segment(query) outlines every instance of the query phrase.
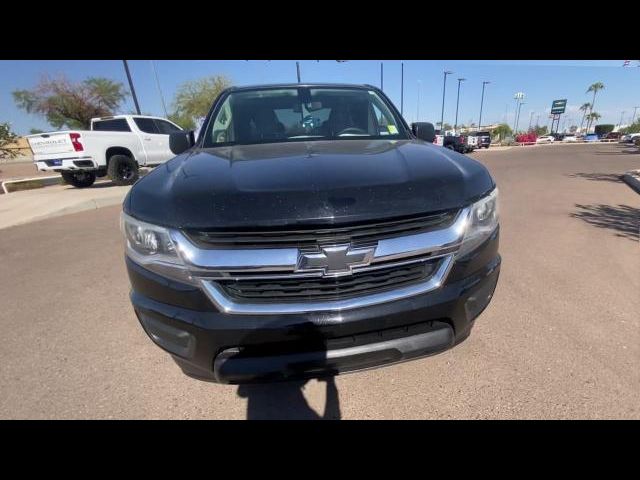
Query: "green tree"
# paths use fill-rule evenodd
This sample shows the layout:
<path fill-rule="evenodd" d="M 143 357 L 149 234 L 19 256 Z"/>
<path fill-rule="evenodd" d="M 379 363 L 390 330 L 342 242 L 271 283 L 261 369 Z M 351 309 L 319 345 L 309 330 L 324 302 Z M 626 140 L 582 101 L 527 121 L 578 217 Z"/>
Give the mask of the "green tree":
<path fill-rule="evenodd" d="M 448 131 L 446 130 L 451 130 L 454 128 L 451 125 L 445 122 L 444 125 L 444 129 L 442 130 Z M 436 126 L 440 129 L 441 123 L 442 122 L 436 122 Z"/>
<path fill-rule="evenodd" d="M 540 136 L 546 135 L 548 133 L 548 129 L 546 125 L 542 126 L 536 125 L 533 130 L 535 134 L 539 137 Z"/>
<path fill-rule="evenodd" d="M 582 132 L 583 123 L 584 125 L 585 118 L 587 114 L 587 110 L 590 110 L 591 108 L 591 103 L 587 103 L 589 102 L 582 104 L 579 108 L 583 113 L 582 121 L 581 122 L 580 129 Z"/>
<path fill-rule="evenodd" d="M 589 109 L 590 113 L 594 112 L 595 101 L 596 95 L 599 91 L 605 88 L 605 85 L 601 82 L 594 82 L 596 83 L 591 84 L 586 92 L 586 93 L 593 92 L 593 98 Z M 589 131 L 589 127 L 588 126 L 587 131 L 588 132 Z"/>
<path fill-rule="evenodd" d="M 79 83 L 71 82 L 63 76 L 54 79 L 44 76 L 32 90 L 17 90 L 12 93 L 17 106 L 28 112 L 43 115 L 54 128 L 68 128 L 89 129 L 91 118 L 111 115 L 115 113 L 128 93 L 124 88 L 123 84 L 106 78 L 90 77 Z"/>
<path fill-rule="evenodd" d="M 18 137 L 15 133 L 12 132 L 9 123 L 0 123 L 0 158 L 12 158 L 17 156 L 17 150 L 14 148 L 9 148 L 9 145 L 13 144 L 17 141 Z"/>
<path fill-rule="evenodd" d="M 592 112 L 587 115 L 588 124 L 587 122 L 587 128 L 586 130 L 588 133 L 594 121 L 596 121 L 601 118 L 600 114 L 596 112 Z"/>
<path fill-rule="evenodd" d="M 32 135 L 37 134 L 44 133 L 44 131 L 36 128 L 31 128 L 29 132 Z"/>
<path fill-rule="evenodd" d="M 497 136 L 500 142 L 509 136 L 512 136 L 512 130 L 507 123 L 502 123 L 492 130 L 492 134 L 493 136 Z"/>
<path fill-rule="evenodd" d="M 636 133 L 640 133 L 640 120 L 632 124 L 627 127 L 620 129 L 620 132 L 624 134 Z"/>
<path fill-rule="evenodd" d="M 187 81 L 179 86 L 173 102 L 173 112 L 169 115 L 169 119 L 186 129 L 194 129 L 196 119 L 206 116 L 213 102 L 222 91 L 231 86 L 231 81 L 222 74 L 191 81 Z"/>

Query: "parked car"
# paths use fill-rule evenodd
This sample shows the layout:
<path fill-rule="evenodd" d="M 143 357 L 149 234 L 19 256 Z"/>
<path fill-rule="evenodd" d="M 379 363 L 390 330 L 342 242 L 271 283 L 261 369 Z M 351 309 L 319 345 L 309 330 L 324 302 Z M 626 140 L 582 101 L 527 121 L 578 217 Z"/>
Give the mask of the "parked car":
<path fill-rule="evenodd" d="M 537 138 L 536 143 L 552 143 L 555 141 L 555 137 L 551 135 L 545 135 Z"/>
<path fill-rule="evenodd" d="M 584 141 L 587 142 L 595 142 L 599 141 L 599 138 L 597 134 L 587 134 L 586 136 L 585 134 Z"/>
<path fill-rule="evenodd" d="M 604 139 L 613 140 L 617 140 L 621 138 L 622 134 L 621 132 L 608 132 L 604 137 Z"/>
<path fill-rule="evenodd" d="M 621 143 L 634 143 L 635 139 L 640 137 L 640 133 L 630 133 L 632 134 L 627 134 L 622 136 L 619 141 Z"/>
<path fill-rule="evenodd" d="M 98 177 L 109 176 L 116 185 L 131 185 L 138 179 L 138 167 L 143 166 L 156 166 L 174 157 L 169 147 L 169 134 L 183 131 L 179 126 L 165 119 L 156 117 L 131 115 L 120 115 L 92 119 L 90 131 L 76 130 L 52 132 L 30 135 L 26 137 L 34 155 L 34 162 L 38 171 L 48 171 L 59 172 L 66 182 L 78 188 L 90 187 Z"/>
<path fill-rule="evenodd" d="M 480 148 L 489 148 L 491 143 L 491 136 L 490 132 L 486 131 L 480 131 L 475 133 L 478 139 L 478 143 L 477 147 Z"/>
<path fill-rule="evenodd" d="M 387 96 L 375 86 L 296 84 L 229 88 L 214 101 L 198 140 L 186 132 L 171 134 L 170 145 L 176 157 L 164 168 L 140 179 L 123 201 L 122 225 L 133 308 L 149 338 L 170 354 L 188 376 L 224 383 L 258 382 L 324 376 L 412 359 L 450 349 L 467 337 L 478 316 L 490 302 L 500 273 L 498 206 L 498 189 L 487 168 L 473 159 L 434 145 L 434 125 L 416 122 L 411 130 Z M 322 110 L 326 120 L 301 136 L 301 123 L 308 108 Z"/>
<path fill-rule="evenodd" d="M 566 135 L 563 139 L 562 142 L 570 143 L 577 142 L 578 140 L 578 138 L 574 135 L 568 134 L 570 135 Z"/>
<path fill-rule="evenodd" d="M 443 146 L 448 149 L 453 150 L 459 153 L 469 153 L 473 151 L 473 147 L 467 143 L 467 136 L 461 135 L 449 135 L 444 137 L 443 142 Z"/>

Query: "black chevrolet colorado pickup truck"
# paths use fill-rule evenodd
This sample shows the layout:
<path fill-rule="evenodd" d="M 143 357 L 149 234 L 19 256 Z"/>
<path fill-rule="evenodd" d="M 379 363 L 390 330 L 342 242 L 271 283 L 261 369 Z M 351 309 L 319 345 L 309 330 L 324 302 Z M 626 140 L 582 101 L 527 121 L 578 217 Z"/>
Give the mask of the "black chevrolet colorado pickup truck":
<path fill-rule="evenodd" d="M 135 183 L 125 199 L 121 221 L 134 310 L 147 335 L 171 356 L 188 376 L 227 384 L 318 377 L 394 363 L 443 351 L 467 338 L 475 320 L 492 299 L 500 269 L 497 186 L 485 167 L 471 158 L 433 144 L 434 125 L 419 122 L 410 128 L 381 90 L 367 85 L 294 84 L 229 88 L 216 99 L 196 139 L 191 132 L 171 134 L 170 146 L 177 156 Z"/>

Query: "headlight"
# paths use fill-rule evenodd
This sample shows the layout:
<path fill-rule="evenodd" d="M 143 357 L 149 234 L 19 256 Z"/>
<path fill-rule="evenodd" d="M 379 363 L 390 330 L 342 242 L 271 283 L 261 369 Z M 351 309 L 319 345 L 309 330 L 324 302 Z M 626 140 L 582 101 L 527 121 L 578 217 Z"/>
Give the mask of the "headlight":
<path fill-rule="evenodd" d="M 168 229 L 138 220 L 122 212 L 121 217 L 121 229 L 125 237 L 126 253 L 133 261 L 156 273 L 184 282 L 192 283 L 193 280 L 179 254 Z"/>
<path fill-rule="evenodd" d="M 498 197 L 498 188 L 495 188 L 490 194 L 477 201 L 472 205 L 465 231 L 465 234 L 460 248 L 457 255 L 462 256 L 472 251 L 479 246 L 491 235 L 498 225 L 499 220 Z"/>

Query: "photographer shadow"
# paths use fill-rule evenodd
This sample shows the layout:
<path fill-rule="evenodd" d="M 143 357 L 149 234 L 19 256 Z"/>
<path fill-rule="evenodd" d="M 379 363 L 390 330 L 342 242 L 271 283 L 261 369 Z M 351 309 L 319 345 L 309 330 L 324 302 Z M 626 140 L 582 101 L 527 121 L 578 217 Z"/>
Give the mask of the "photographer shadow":
<path fill-rule="evenodd" d="M 242 398 L 247 398 L 247 420 L 339 420 L 341 416 L 338 393 L 334 377 L 326 377 L 317 380 L 326 383 L 326 398 L 324 411 L 321 415 L 311 407 L 304 396 L 303 391 L 308 380 L 281 382 L 269 384 L 246 384 L 238 386 L 237 395 Z"/>

